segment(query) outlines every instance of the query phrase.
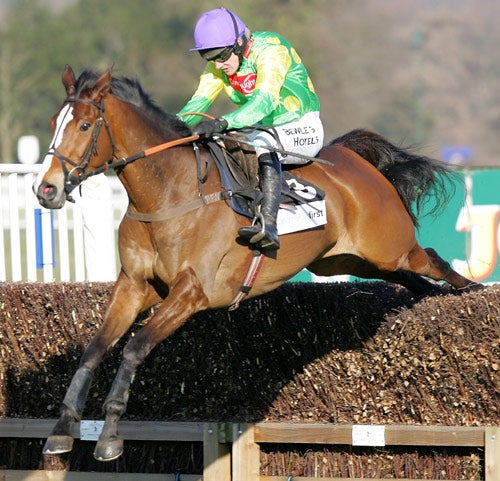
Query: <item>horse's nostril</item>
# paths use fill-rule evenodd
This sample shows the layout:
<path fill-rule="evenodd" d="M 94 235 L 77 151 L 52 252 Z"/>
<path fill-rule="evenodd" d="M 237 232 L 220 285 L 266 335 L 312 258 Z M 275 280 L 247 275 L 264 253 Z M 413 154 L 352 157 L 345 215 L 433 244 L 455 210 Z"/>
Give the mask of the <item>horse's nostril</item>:
<path fill-rule="evenodd" d="M 57 190 L 54 186 L 50 184 L 45 183 L 39 186 L 39 196 L 43 198 L 48 200 L 52 200 L 56 196 Z"/>

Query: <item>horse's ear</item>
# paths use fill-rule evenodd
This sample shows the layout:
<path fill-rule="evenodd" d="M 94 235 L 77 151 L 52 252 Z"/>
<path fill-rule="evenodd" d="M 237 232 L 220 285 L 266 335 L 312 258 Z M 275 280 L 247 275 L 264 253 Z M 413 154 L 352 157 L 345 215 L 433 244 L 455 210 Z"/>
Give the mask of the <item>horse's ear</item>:
<path fill-rule="evenodd" d="M 104 97 L 109 93 L 111 85 L 111 70 L 107 70 L 97 81 L 93 89 L 93 96 L 95 101 L 100 101 L 100 99 Z"/>
<path fill-rule="evenodd" d="M 75 75 L 72 69 L 69 65 L 66 65 L 62 75 L 62 82 L 66 90 L 67 96 L 70 97 L 74 95 L 75 93 L 75 81 L 76 83 Z"/>

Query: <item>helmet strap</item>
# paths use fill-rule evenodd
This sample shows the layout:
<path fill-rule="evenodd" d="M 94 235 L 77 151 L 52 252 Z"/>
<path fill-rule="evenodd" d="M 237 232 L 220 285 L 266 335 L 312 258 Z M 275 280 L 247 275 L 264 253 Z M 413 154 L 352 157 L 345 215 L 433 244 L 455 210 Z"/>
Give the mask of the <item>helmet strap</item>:
<path fill-rule="evenodd" d="M 241 65 L 242 62 L 244 57 L 247 52 L 247 48 L 249 40 L 251 36 L 251 32 L 247 30 L 244 35 L 240 36 L 241 42 L 242 40 L 241 45 L 237 44 L 233 51 L 238 57 Z"/>
<path fill-rule="evenodd" d="M 250 30 L 246 29 L 243 35 L 240 36 L 236 19 L 233 13 L 229 9 L 225 9 L 231 18 L 233 23 L 235 37 L 235 41 L 233 47 L 233 52 L 239 57 L 240 66 L 243 61 L 243 55 L 245 51 L 246 46 L 251 35 Z M 242 44 L 237 43 L 240 37 L 242 40 Z"/>
<path fill-rule="evenodd" d="M 238 56 L 240 60 L 240 64 L 241 64 L 242 58 L 242 54 L 244 50 L 246 43 L 246 41 L 245 36 L 242 36 L 243 41 L 242 45 L 238 45 L 238 40 L 240 37 L 238 29 L 238 27 L 236 19 L 234 15 L 230 10 L 226 9 L 225 9 L 227 13 L 228 13 L 232 20 L 234 29 L 235 39 L 233 46 L 233 52 Z"/>
<path fill-rule="evenodd" d="M 235 36 L 235 45 L 240 35 L 239 34 L 238 27 L 236 19 L 234 15 L 230 10 L 226 9 L 225 9 L 226 11 L 230 16 L 233 23 L 234 30 Z"/>

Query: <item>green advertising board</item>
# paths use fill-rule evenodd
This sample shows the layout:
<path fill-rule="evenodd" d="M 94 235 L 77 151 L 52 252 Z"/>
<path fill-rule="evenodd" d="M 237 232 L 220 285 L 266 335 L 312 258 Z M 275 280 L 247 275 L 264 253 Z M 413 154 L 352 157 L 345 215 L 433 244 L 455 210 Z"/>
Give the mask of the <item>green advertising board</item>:
<path fill-rule="evenodd" d="M 419 217 L 420 226 L 417 232 L 417 238 L 422 247 L 432 247 L 460 273 L 479 282 L 486 283 L 500 282 L 500 273 L 499 252 L 500 248 L 499 235 L 500 201 L 500 169 L 475 169 L 456 172 L 449 190 L 453 194 L 448 204 L 438 214 Z M 292 281 L 316 282 L 339 280 L 355 280 L 351 277 L 327 278 L 319 278 L 304 270 L 295 276 Z"/>

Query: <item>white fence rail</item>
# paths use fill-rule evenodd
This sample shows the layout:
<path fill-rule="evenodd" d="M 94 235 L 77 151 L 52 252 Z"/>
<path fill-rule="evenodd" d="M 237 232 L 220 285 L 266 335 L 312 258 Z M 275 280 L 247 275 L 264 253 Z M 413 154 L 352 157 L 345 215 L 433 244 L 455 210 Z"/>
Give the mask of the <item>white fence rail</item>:
<path fill-rule="evenodd" d="M 119 268 L 116 245 L 117 229 L 127 205 L 126 194 L 117 178 L 112 175 L 106 177 L 102 175 L 90 178 L 82 184 L 81 189 L 75 189 L 75 203 L 68 203 L 60 210 L 50 211 L 40 206 L 32 190 L 32 185 L 41 165 L 0 164 L 0 251 L 2 255 L 0 259 L 0 281 L 58 281 L 63 282 L 76 281 L 115 281 Z"/>

